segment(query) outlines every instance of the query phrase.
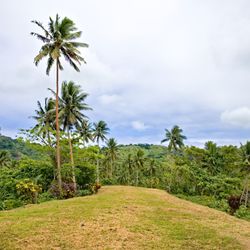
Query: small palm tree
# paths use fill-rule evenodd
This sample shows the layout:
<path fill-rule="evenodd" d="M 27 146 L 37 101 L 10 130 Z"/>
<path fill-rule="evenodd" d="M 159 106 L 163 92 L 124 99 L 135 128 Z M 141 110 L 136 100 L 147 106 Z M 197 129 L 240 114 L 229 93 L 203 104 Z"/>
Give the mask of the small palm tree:
<path fill-rule="evenodd" d="M 135 179 L 135 185 L 138 186 L 139 182 L 139 175 L 140 171 L 144 168 L 144 163 L 146 159 L 145 159 L 144 155 L 144 151 L 140 149 L 136 152 L 136 154 L 134 158 L 135 174 L 136 174 Z"/>
<path fill-rule="evenodd" d="M 83 113 L 83 111 L 90 110 L 92 109 L 85 103 L 85 99 L 87 98 L 88 94 L 82 91 L 80 85 L 77 85 L 72 81 L 67 82 L 65 80 L 62 84 L 61 93 L 61 97 L 59 97 L 59 118 L 63 127 L 63 130 L 67 132 L 69 144 L 70 152 L 70 156 L 72 171 L 72 180 L 76 191 L 76 185 L 75 170 L 74 163 L 73 150 L 71 136 L 71 131 L 75 125 L 76 128 L 78 123 L 82 123 L 86 117 Z M 56 92 L 52 91 L 54 94 Z"/>
<path fill-rule="evenodd" d="M 51 139 L 51 131 L 54 127 L 55 114 L 54 109 L 55 111 L 55 100 L 51 98 L 45 98 L 44 104 L 44 108 L 39 100 L 37 103 L 39 109 L 35 110 L 36 115 L 31 117 L 34 118 L 37 122 L 37 123 L 33 129 L 31 130 L 36 132 L 44 142 L 50 146 L 52 146 Z"/>
<path fill-rule="evenodd" d="M 183 140 L 187 139 L 186 136 L 182 135 L 183 130 L 176 125 L 170 131 L 167 129 L 165 129 L 165 138 L 160 142 L 163 143 L 169 141 L 168 149 L 171 151 L 173 148 L 176 151 L 184 146 Z"/>
<path fill-rule="evenodd" d="M 99 150 L 100 148 L 100 141 L 104 141 L 107 140 L 106 136 L 109 132 L 109 128 L 107 126 L 106 122 L 101 120 L 97 123 L 94 123 L 93 126 L 94 126 L 93 131 L 93 139 L 97 142 L 98 146 Z M 96 182 L 99 183 L 100 180 L 99 175 L 99 160 L 97 160 L 96 178 Z"/>
<path fill-rule="evenodd" d="M 77 129 L 80 136 L 80 139 L 82 139 L 83 145 L 84 147 L 85 145 L 85 143 L 90 143 L 88 142 L 93 141 L 93 135 L 92 124 L 87 121 L 88 120 L 84 120 L 79 124 L 77 125 Z"/>
<path fill-rule="evenodd" d="M 112 178 L 113 173 L 113 169 L 114 165 L 113 167 L 114 162 L 117 158 L 118 149 L 118 145 L 115 139 L 113 138 L 111 138 L 107 141 L 106 146 L 106 154 L 107 156 L 110 161 L 110 168 L 109 177 Z"/>
<path fill-rule="evenodd" d="M 76 71 L 80 71 L 78 67 L 82 62 L 86 63 L 84 59 L 80 56 L 80 52 L 77 48 L 83 47 L 87 47 L 89 46 L 85 43 L 76 42 L 75 40 L 81 36 L 81 31 L 77 31 L 74 23 L 70 18 L 64 17 L 61 21 L 59 16 L 57 15 L 54 21 L 50 16 L 47 30 L 40 21 L 31 21 L 35 24 L 42 30 L 43 34 L 39 34 L 35 32 L 31 32 L 31 34 L 43 42 L 43 45 L 40 50 L 38 54 L 34 59 L 36 67 L 43 58 L 48 57 L 46 72 L 48 76 L 54 63 L 56 63 L 56 115 L 55 122 L 56 126 L 57 156 L 57 172 L 58 182 L 60 193 L 62 190 L 61 170 L 60 161 L 60 146 L 59 139 L 60 141 L 59 116 L 59 106 L 58 102 L 59 86 L 59 70 L 63 70 L 61 59 L 62 55 Z"/>

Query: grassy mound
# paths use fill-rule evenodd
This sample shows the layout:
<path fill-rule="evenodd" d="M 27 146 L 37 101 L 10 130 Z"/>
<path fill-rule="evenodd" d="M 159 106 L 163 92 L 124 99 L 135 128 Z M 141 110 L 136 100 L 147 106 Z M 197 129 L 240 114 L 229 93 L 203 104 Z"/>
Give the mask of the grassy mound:
<path fill-rule="evenodd" d="M 39 205 L 31 205 L 13 210 L 0 212 L 0 249 L 107 249 L 222 249 L 250 249 L 250 222 L 240 220 L 221 212 L 174 197 L 161 190 L 119 186 L 103 187 L 99 194 L 87 197 L 75 198 L 67 200 L 47 202 Z"/>

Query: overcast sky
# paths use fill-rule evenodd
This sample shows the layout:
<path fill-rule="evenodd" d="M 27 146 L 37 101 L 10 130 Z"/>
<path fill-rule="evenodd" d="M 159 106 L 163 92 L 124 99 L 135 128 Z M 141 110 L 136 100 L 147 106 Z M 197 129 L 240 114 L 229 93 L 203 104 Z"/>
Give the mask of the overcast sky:
<path fill-rule="evenodd" d="M 116 138 L 119 143 L 159 143 L 164 136 L 164 128 L 170 129 L 175 124 L 180 126 L 188 138 L 187 143 L 202 146 L 205 141 L 213 140 L 219 144 L 238 144 L 250 138 L 250 1 L 246 0 L 113 0 L 85 0 L 73 1 L 59 0 L 27 1 L 10 0 L 1 2 L 0 15 L 0 53 L 1 59 L 0 76 L 0 121 L 1 133 L 14 137 L 20 128 L 30 128 L 35 122 L 28 117 L 34 114 L 37 100 L 43 101 L 45 97 L 50 95 L 47 88 L 55 88 L 55 75 L 53 69 L 49 77 L 45 73 L 46 66 L 43 62 L 37 68 L 32 62 L 42 43 L 30 35 L 30 31 L 39 31 L 30 21 L 36 19 L 47 25 L 49 16 L 54 17 L 57 13 L 62 17 L 66 16 L 74 20 L 78 29 L 83 31 L 81 41 L 88 43 L 90 48 L 81 51 L 88 64 L 81 67 L 81 72 L 77 73 L 65 63 L 65 70 L 60 73 L 60 80 L 72 80 L 81 85 L 84 91 L 88 92 L 89 96 L 86 101 L 94 110 L 87 113 L 92 122 L 103 120 L 107 122 L 111 130 L 110 136 Z"/>

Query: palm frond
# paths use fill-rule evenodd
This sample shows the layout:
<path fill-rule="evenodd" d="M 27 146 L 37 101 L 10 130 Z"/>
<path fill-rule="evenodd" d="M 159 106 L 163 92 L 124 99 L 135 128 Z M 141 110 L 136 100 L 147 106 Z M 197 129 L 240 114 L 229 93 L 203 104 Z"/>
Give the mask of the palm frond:
<path fill-rule="evenodd" d="M 54 63 L 54 60 L 50 55 L 47 62 L 47 65 L 46 74 L 49 75 L 51 68 Z"/>
<path fill-rule="evenodd" d="M 52 37 L 49 32 L 45 29 L 41 22 L 34 20 L 30 22 L 37 24 L 35 25 L 38 25 L 45 33 L 45 35 L 48 39 L 48 36 L 51 40 Z"/>
<path fill-rule="evenodd" d="M 37 38 L 45 43 L 48 42 L 50 42 L 50 39 L 44 36 L 34 32 L 29 33 L 33 36 L 37 37 Z"/>

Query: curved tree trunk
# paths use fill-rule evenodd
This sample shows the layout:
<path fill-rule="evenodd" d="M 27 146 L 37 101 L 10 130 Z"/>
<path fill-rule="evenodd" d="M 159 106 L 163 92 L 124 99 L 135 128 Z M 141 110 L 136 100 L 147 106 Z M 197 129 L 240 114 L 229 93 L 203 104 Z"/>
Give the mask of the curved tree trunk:
<path fill-rule="evenodd" d="M 71 138 L 70 134 L 69 127 L 67 129 L 68 137 L 70 152 L 71 167 L 72 169 L 72 179 L 74 187 L 74 191 L 78 190 L 77 189 L 76 181 L 75 172 L 74 160 L 73 155 L 73 151 Z"/>
<path fill-rule="evenodd" d="M 62 194 L 62 183 L 61 172 L 60 155 L 60 139 L 59 122 L 59 106 L 58 102 L 59 86 L 59 65 L 58 60 L 57 58 L 56 65 L 56 150 L 57 168 L 57 175 L 59 190 L 60 194 Z"/>

